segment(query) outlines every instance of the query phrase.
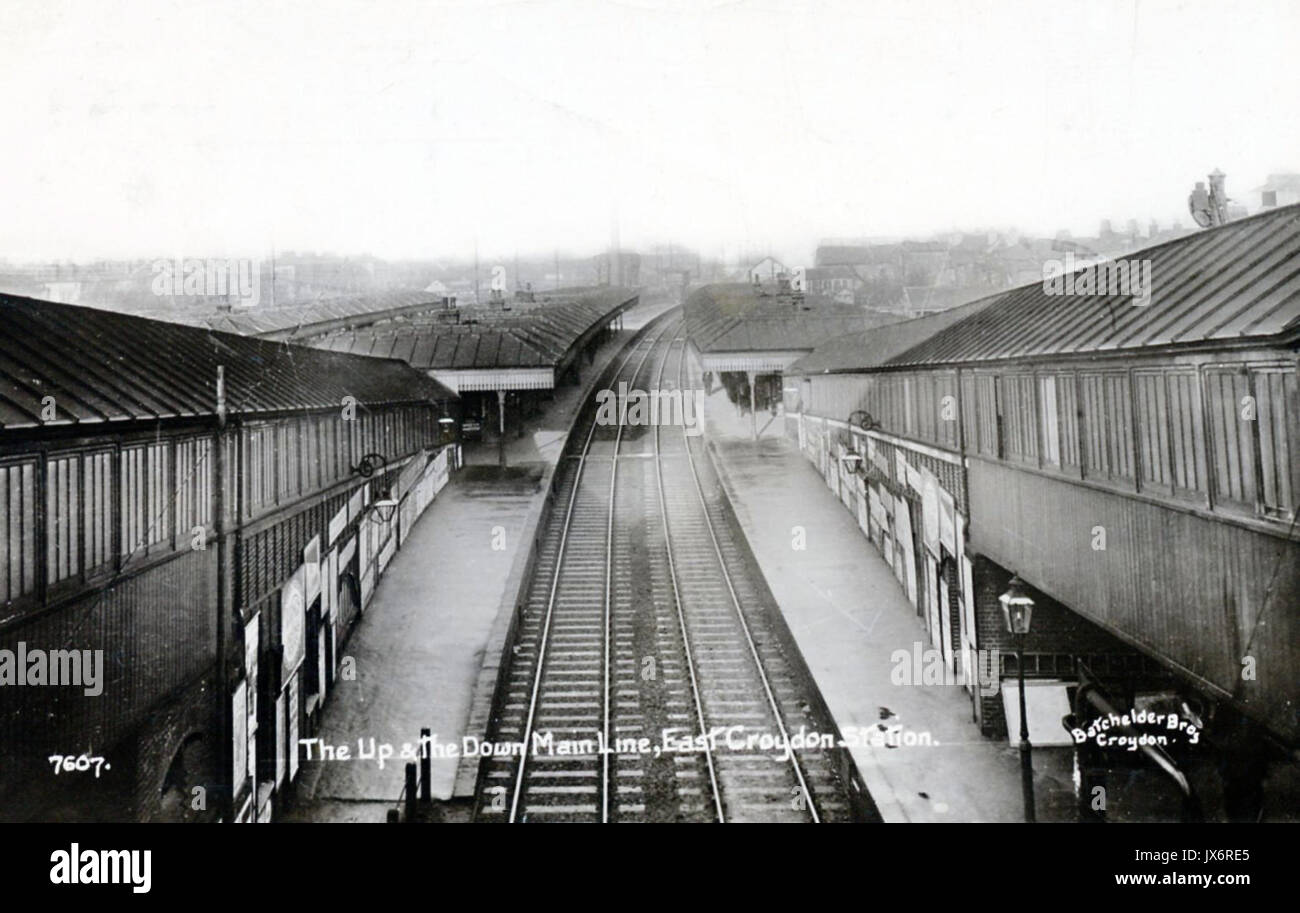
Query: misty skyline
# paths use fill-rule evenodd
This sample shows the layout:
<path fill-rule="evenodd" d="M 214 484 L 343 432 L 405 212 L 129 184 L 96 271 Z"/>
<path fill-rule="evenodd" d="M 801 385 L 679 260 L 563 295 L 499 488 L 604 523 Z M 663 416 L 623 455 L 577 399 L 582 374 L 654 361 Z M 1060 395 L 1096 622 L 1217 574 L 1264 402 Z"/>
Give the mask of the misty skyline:
<path fill-rule="evenodd" d="M 1003 3 L 979 9 L 951 2 L 791 3 L 578 2 L 484 3 L 54 3 L 9 1 L 0 42 L 0 108 L 13 132 L 0 154 L 0 257 L 11 260 L 260 255 L 273 248 L 398 259 L 494 257 L 594 253 L 617 239 L 629 249 L 675 241 L 713 260 L 765 250 L 810 263 L 813 245 L 828 237 L 917 236 L 964 228 L 1012 225 L 1028 235 L 1093 234 L 1102 219 L 1190 223 L 1184 200 L 1193 183 L 1220 167 L 1235 198 L 1274 173 L 1299 169 L 1300 123 L 1285 115 L 1300 86 L 1300 59 L 1293 52 L 1300 12 L 1293 3 Z"/>

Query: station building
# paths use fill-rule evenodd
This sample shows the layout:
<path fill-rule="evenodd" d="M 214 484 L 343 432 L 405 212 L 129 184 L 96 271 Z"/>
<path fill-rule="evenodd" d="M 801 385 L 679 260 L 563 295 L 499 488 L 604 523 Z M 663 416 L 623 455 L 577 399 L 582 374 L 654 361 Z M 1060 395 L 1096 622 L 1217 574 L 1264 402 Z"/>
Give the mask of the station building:
<path fill-rule="evenodd" d="M 988 734 L 1006 731 L 1005 694 L 981 694 L 973 674 L 982 656 L 999 649 L 1001 676 L 1017 671 L 998 600 L 1016 574 L 1037 604 L 1025 652 L 1026 675 L 1073 700 L 1085 675 L 1119 705 L 1163 701 L 1196 718 L 1218 757 L 1230 816 L 1241 816 L 1273 763 L 1293 761 L 1300 729 L 1300 544 L 1295 531 L 1300 483 L 1297 364 L 1300 341 L 1300 207 L 1288 207 L 1130 254 L 1150 267 L 1150 303 L 1130 294 L 1051 294 L 1042 282 L 998 294 L 948 312 L 831 342 L 789 369 L 800 378 L 786 405 L 789 429 L 894 569 L 948 665 L 964 674 L 975 718 Z"/>
<path fill-rule="evenodd" d="M 732 402 L 750 413 L 753 432 L 757 438 L 757 412 L 766 409 L 775 414 L 782 401 L 783 373 L 798 359 L 809 354 L 823 342 L 897 320 L 896 316 L 881 315 L 853 304 L 793 291 L 785 275 L 770 283 L 733 283 L 701 286 L 688 296 L 684 309 L 684 323 L 690 353 L 702 371 L 707 391 L 711 393 L 715 380 L 725 387 Z"/>
<path fill-rule="evenodd" d="M 511 299 L 499 294 L 487 305 L 442 308 L 418 314 L 380 315 L 369 324 L 317 333 L 301 332 L 298 338 L 318 347 L 339 352 L 398 359 L 445 385 L 460 396 L 463 416 L 479 430 L 493 429 L 501 439 L 519 419 L 535 413 L 556 386 L 578 381 L 583 364 L 590 364 L 599 345 L 622 326 L 622 314 L 639 303 L 639 292 L 623 287 L 603 287 L 546 292 L 521 292 Z"/>
<path fill-rule="evenodd" d="M 406 532 L 456 465 L 453 392 L 400 361 L 357 357 L 28 298 L 0 296 L 0 587 L 0 812 L 6 820 L 267 821 L 293 793 L 299 735 L 310 735 L 333 681 L 349 629 Z M 73 762 L 55 772 L 54 755 Z"/>

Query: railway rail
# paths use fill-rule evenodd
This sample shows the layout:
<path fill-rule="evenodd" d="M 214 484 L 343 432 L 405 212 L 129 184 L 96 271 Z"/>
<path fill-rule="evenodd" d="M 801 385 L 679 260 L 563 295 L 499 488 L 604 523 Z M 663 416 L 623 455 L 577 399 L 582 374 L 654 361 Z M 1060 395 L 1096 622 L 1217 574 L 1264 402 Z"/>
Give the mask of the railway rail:
<path fill-rule="evenodd" d="M 618 399 L 616 421 L 590 404 L 580 414 L 557 472 L 557 505 L 546 526 L 488 739 L 496 751 L 480 761 L 475 820 L 511 822 L 566 821 L 818 822 L 874 819 L 874 809 L 847 767 L 838 736 L 745 544 L 728 515 L 729 508 L 695 425 L 638 422 L 634 410 Z M 606 390 L 690 390 L 680 316 L 670 315 L 652 324 L 602 380 Z"/>

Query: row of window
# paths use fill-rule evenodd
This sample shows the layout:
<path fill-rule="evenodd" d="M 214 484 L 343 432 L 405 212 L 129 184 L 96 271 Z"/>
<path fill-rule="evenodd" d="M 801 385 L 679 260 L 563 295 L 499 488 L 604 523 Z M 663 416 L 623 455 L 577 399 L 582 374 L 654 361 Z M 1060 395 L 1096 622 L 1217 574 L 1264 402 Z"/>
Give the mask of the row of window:
<path fill-rule="evenodd" d="M 886 374 L 873 376 L 864 407 L 882 427 L 894 433 L 932 443 L 954 450 L 959 446 L 959 423 L 956 376 L 955 372 L 914 374 Z"/>
<path fill-rule="evenodd" d="M 965 381 L 964 400 L 978 415 L 978 453 L 1204 504 L 1212 503 L 1269 517 L 1289 518 L 1296 508 L 1297 467 L 1292 424 L 1297 413 L 1297 373 L 1289 366 L 1255 365 L 1226 367 L 1042 374 L 976 375 Z"/>
<path fill-rule="evenodd" d="M 36 591 L 37 561 L 43 550 L 46 585 L 54 589 L 112 572 L 119 561 L 173 547 L 173 530 L 185 531 L 210 524 L 210 438 L 190 438 L 113 449 L 93 449 L 46 458 L 44 495 L 39 492 L 39 461 L 29 458 L 0 465 L 0 525 L 5 537 L 0 553 L 0 601 L 9 601 Z M 42 506 L 45 523 L 44 549 L 38 545 L 37 506 Z M 171 448 L 175 447 L 177 484 L 172 484 Z"/>
<path fill-rule="evenodd" d="M 1244 365 L 1113 370 L 975 372 L 962 375 L 959 403 L 955 372 L 875 376 L 863 405 L 885 430 L 954 450 L 958 447 L 964 413 L 968 449 L 979 454 L 1191 502 L 1286 520 L 1294 514 L 1300 481 L 1296 420 L 1300 410 L 1295 366 L 1287 364 Z"/>
<path fill-rule="evenodd" d="M 43 490 L 38 456 L 0 462 L 0 605 L 35 593 L 40 585 L 37 569 L 43 569 L 47 593 L 59 594 L 112 572 L 139 558 L 190 547 L 197 531 L 211 528 L 214 462 L 211 437 L 193 436 L 111 448 L 89 448 L 45 457 Z M 438 425 L 428 408 L 406 407 L 373 413 L 360 411 L 345 420 L 338 414 L 302 417 L 250 426 L 244 436 L 246 518 L 276 504 L 301 497 L 347 478 L 362 456 L 377 452 L 394 461 L 430 443 Z M 44 542 L 38 541 L 38 509 L 44 520 Z"/>
<path fill-rule="evenodd" d="M 404 407 L 378 412 L 356 410 L 355 414 L 340 412 L 306 416 L 292 420 L 248 426 L 245 434 L 244 491 L 246 513 L 251 515 L 266 507 L 298 497 L 347 478 L 366 454 L 379 454 L 391 460 L 431 444 L 438 433 L 437 421 L 429 409 L 418 407 Z"/>

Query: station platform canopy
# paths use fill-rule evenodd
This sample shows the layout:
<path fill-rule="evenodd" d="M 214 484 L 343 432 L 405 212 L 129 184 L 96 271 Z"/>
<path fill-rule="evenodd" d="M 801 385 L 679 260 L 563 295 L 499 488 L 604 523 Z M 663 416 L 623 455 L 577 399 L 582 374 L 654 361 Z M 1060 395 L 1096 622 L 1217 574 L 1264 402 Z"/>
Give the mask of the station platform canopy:
<path fill-rule="evenodd" d="M 299 340 L 350 327 L 405 315 L 436 310 L 444 307 L 443 298 L 426 291 L 404 290 L 390 290 L 350 296 L 338 296 L 286 303 L 273 307 L 264 305 L 206 316 L 201 323 L 211 329 L 281 341 Z"/>
<path fill-rule="evenodd" d="M 217 414 L 216 379 L 219 365 L 224 371 L 228 415 L 261 416 L 336 408 L 348 396 L 365 405 L 453 401 L 455 393 L 400 361 L 369 359 L 98 309 L 0 294 L 0 335 L 5 341 L 0 360 L 0 431 L 94 425 L 124 429 L 133 423 L 203 418 Z"/>
<path fill-rule="evenodd" d="M 992 295 L 934 314 L 903 320 L 883 326 L 829 339 L 791 365 L 787 373 L 794 375 L 810 375 L 850 373 L 881 365 L 950 326 L 975 314 L 996 302 L 1001 295 Z"/>
<path fill-rule="evenodd" d="M 855 304 L 840 303 L 823 296 L 780 293 L 774 285 L 734 283 L 703 286 L 688 296 L 684 314 L 686 334 L 704 371 L 779 373 L 826 341 L 897 321 L 900 316 L 882 314 Z"/>
<path fill-rule="evenodd" d="M 533 300 L 507 299 L 489 304 L 448 307 L 425 312 L 386 317 L 367 326 L 326 333 L 311 340 L 310 345 L 338 352 L 401 360 L 457 392 L 532 390 L 552 389 L 592 339 L 638 301 L 637 290 L 618 287 L 533 292 Z"/>

